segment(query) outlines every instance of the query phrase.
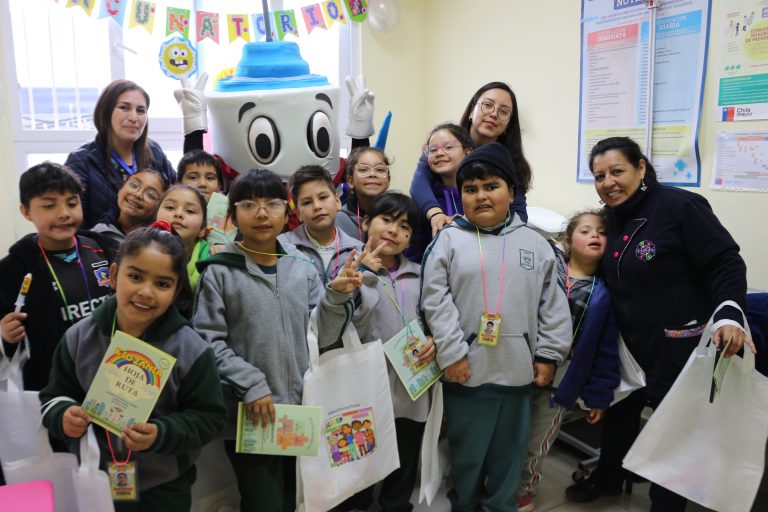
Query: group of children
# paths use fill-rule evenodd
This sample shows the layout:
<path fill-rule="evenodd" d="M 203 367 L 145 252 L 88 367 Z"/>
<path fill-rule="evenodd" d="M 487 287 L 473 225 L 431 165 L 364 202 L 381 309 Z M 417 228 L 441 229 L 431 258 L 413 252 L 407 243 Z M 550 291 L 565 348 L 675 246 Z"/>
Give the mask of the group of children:
<path fill-rule="evenodd" d="M 186 154 L 179 164 L 179 184 L 171 187 L 150 169 L 137 172 L 126 180 L 118 196 L 118 217 L 98 225 L 94 233 L 77 233 L 82 220 L 79 180 L 64 166 L 45 162 L 26 171 L 20 180 L 21 212 L 38 230 L 15 244 L 0 264 L 0 329 L 7 358 L 27 335 L 31 343 L 31 357 L 24 369 L 25 388 L 40 390 L 44 422 L 52 437 L 67 441 L 83 436 L 91 421 L 80 406 L 115 329 L 131 334 L 174 356 L 179 361 L 149 421 L 128 427 L 120 438 L 98 428 L 103 460 L 137 464 L 142 510 L 189 510 L 196 452 L 224 430 L 225 448 L 237 478 L 242 510 L 293 510 L 295 506 L 295 458 L 236 453 L 234 437 L 238 401 L 244 403 L 247 419 L 264 424 L 275 421 L 275 404 L 300 404 L 308 361 L 307 334 L 310 314 L 316 307 L 320 347 L 335 347 L 351 320 L 363 341 L 388 340 L 414 320 L 420 321 L 428 338 L 418 351 L 419 365 L 435 360 L 444 371 L 444 401 L 453 486 L 450 497 L 454 510 L 475 510 L 479 506 L 495 510 L 530 510 L 540 475 L 540 464 L 566 410 L 581 396 L 589 410 L 589 422 L 598 422 L 619 381 L 617 338 L 604 286 L 595 273 L 606 244 L 601 216 L 591 211 L 573 217 L 564 235 L 565 255 L 509 211 L 518 181 L 510 153 L 496 142 L 472 150 L 470 139 L 461 127 L 446 124 L 434 128 L 424 148 L 430 167 L 439 178 L 444 209 L 456 217 L 433 239 L 415 203 L 406 195 L 389 190 L 389 160 L 376 148 L 355 148 L 346 162 L 351 199 L 342 205 L 331 177 L 322 167 L 304 166 L 293 173 L 288 190 L 277 174 L 255 169 L 238 177 L 228 192 L 228 215 L 238 232 L 237 240 L 226 245 L 207 245 L 206 205 L 212 193 L 221 190 L 221 172 L 215 159 L 201 150 Z M 413 401 L 390 364 L 389 372 L 401 467 L 382 481 L 379 503 L 383 510 L 406 510 L 417 479 L 420 447 L 430 405 L 428 393 Z M 24 312 L 14 312 L 13 302 L 26 272 L 34 275 Z M 366 509 L 374 500 L 371 488 L 342 503 L 340 510 Z M 556 367 L 569 359 L 571 364 L 556 392 L 550 387 Z M 291 200 L 302 225 L 286 233 Z M 118 510 L 138 510 L 135 504 L 118 503 Z"/>

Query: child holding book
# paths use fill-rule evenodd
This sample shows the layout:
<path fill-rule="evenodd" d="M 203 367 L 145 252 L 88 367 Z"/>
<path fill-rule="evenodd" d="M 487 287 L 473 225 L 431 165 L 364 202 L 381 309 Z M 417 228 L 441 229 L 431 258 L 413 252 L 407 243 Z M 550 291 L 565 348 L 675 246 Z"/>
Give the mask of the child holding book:
<path fill-rule="evenodd" d="M 346 176 L 346 182 L 350 192 L 350 196 L 337 219 L 337 226 L 350 236 L 359 240 L 363 239 L 362 222 L 374 199 L 390 187 L 390 161 L 383 151 L 375 147 L 358 147 L 351 151 L 345 162 Z"/>
<path fill-rule="evenodd" d="M 111 293 L 110 285 L 109 262 L 104 252 L 94 239 L 76 234 L 83 221 L 83 213 L 79 194 L 83 191 L 80 180 L 65 166 L 50 162 L 34 165 L 23 173 L 19 181 L 20 211 L 25 218 L 34 224 L 36 232 L 22 238 L 9 249 L 9 254 L 0 261 L 0 330 L 4 357 L 9 359 L 16 356 L 27 360 L 23 368 L 24 388 L 30 390 L 39 390 L 47 384 L 54 350 L 66 329 L 90 315 Z M 26 274 L 33 276 L 23 307 L 17 313 L 15 303 Z M 26 336 L 29 342 L 29 354 L 22 342 Z"/>
<path fill-rule="evenodd" d="M 384 344 L 419 316 L 420 265 L 406 259 L 403 254 L 410 242 L 418 221 L 419 213 L 417 206 L 409 196 L 388 190 L 374 200 L 362 225 L 367 240 L 366 249 L 369 253 L 359 266 L 364 276 L 352 321 L 363 343 L 380 339 Z M 411 510 L 410 498 L 418 475 L 418 464 L 422 438 L 429 410 L 429 397 L 427 392 L 414 401 L 409 394 L 390 361 L 388 360 L 389 381 L 394 411 L 400 467 L 384 479 L 379 497 L 380 508 L 385 512 Z M 342 510 L 367 509 L 373 498 L 372 486 L 346 501 Z M 426 344 L 417 347 L 417 362 L 411 361 L 418 368 L 430 362 L 435 358 L 435 347 L 431 337 L 427 337 Z"/>
<path fill-rule="evenodd" d="M 167 230 L 155 227 L 135 229 L 124 241 L 110 270 L 114 294 L 88 318 L 68 330 L 56 350 L 49 383 L 40 393 L 44 424 L 52 435 L 63 440 L 77 439 L 85 434 L 92 419 L 81 407 L 116 329 L 129 334 L 176 358 L 176 362 L 148 421 L 131 425 L 118 437 L 101 428 L 96 429 L 103 463 L 116 462 L 116 469 L 134 462 L 137 471 L 140 503 L 116 503 L 116 511 L 142 510 L 187 511 L 191 508 L 191 486 L 195 479 L 194 461 L 200 448 L 215 438 L 225 424 L 225 408 L 214 355 L 209 347 L 178 312 L 173 304 L 176 297 L 188 284 L 185 269 L 185 249 L 180 239 Z"/>
<path fill-rule="evenodd" d="M 489 143 L 473 151 L 462 162 L 456 179 L 465 213 L 442 230 L 429 246 L 424 257 L 421 306 L 427 324 L 437 346 L 437 362 L 445 372 L 444 396 L 453 488 L 449 495 L 453 510 L 475 510 L 479 507 L 500 511 L 517 511 L 517 488 L 530 434 L 530 404 L 531 382 L 545 386 L 554 376 L 555 364 L 562 362 L 570 344 L 571 328 L 566 297 L 558 285 L 555 255 L 546 240 L 524 224 L 509 208 L 517 183 L 514 164 L 507 150 L 498 143 Z M 496 324 L 494 335 L 483 332 L 489 320 Z"/>
<path fill-rule="evenodd" d="M 610 295 L 603 281 L 596 274 L 606 247 L 605 222 L 599 211 L 584 211 L 576 214 L 569 220 L 564 234 L 563 243 L 567 260 L 566 271 L 560 277 L 565 284 L 573 328 L 573 343 L 567 359 L 567 368 L 558 369 L 557 389 L 553 393 L 551 388 L 534 388 L 532 399 L 531 436 L 518 490 L 519 512 L 533 511 L 533 500 L 540 482 L 542 462 L 559 432 L 565 410 L 574 407 L 579 397 L 589 410 L 586 420 L 590 425 L 598 423 L 613 400 L 614 390 L 620 382 L 620 362 L 618 348 L 618 329 L 613 315 Z"/>
<path fill-rule="evenodd" d="M 277 240 L 288 220 L 287 191 L 279 176 L 269 171 L 256 169 L 238 177 L 229 193 L 229 213 L 242 236 L 241 240 L 227 245 L 223 251 L 198 264 L 204 270 L 198 287 L 193 323 L 195 328 L 214 350 L 230 413 L 229 430 L 225 432 L 225 446 L 238 481 L 242 510 L 292 511 L 295 507 L 295 457 L 240 454 L 235 452 L 234 431 L 238 401 L 244 402 L 247 420 L 265 424 L 275 421 L 274 404 L 301 404 L 304 373 L 308 367 L 307 335 L 310 311 L 318 306 L 318 328 L 320 345 L 327 345 L 339 340 L 353 311 L 352 292 L 361 282 L 352 251 L 336 277 L 325 289 L 313 264 L 292 245 Z"/>
<path fill-rule="evenodd" d="M 285 242 L 295 245 L 298 250 L 314 261 L 315 266 L 324 284 L 335 278 L 340 267 L 346 260 L 351 251 L 362 247 L 362 242 L 348 235 L 336 226 L 337 215 L 342 206 L 329 173 L 319 165 L 301 166 L 290 179 L 291 195 L 295 202 L 299 220 L 303 223 L 292 231 L 281 234 L 277 239 L 281 242 Z"/>

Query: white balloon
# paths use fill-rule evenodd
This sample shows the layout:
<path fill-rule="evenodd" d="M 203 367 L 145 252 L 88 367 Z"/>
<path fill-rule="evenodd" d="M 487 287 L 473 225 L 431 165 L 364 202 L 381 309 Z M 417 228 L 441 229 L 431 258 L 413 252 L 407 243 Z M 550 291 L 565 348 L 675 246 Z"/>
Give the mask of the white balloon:
<path fill-rule="evenodd" d="M 372 0 L 368 2 L 368 9 L 367 18 L 372 29 L 378 32 L 387 32 L 393 29 L 398 23 L 400 15 L 400 8 L 398 0 Z"/>

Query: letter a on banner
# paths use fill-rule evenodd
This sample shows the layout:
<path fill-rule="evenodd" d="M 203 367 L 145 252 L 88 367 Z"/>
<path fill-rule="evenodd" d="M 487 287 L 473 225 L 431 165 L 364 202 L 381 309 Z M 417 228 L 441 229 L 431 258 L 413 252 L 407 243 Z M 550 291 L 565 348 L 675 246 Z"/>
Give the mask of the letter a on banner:
<path fill-rule="evenodd" d="M 327 29 L 322 13 L 321 8 L 319 4 L 313 4 L 301 8 L 304 21 L 307 29 L 307 33 L 310 35 L 313 29 L 318 28 Z"/>
<path fill-rule="evenodd" d="M 68 8 L 79 6 L 83 9 L 88 16 L 90 16 L 92 12 L 95 5 L 95 0 L 68 0 L 66 6 Z"/>
<path fill-rule="evenodd" d="M 190 10 L 172 7 L 167 7 L 166 26 L 166 36 L 176 32 L 180 33 L 184 39 L 189 39 L 190 15 Z"/>
<path fill-rule="evenodd" d="M 140 0 L 133 0 L 129 21 L 129 28 L 141 26 L 147 30 L 150 34 L 152 33 L 156 9 L 156 4 L 151 2 L 147 2 Z"/>
<path fill-rule="evenodd" d="M 241 38 L 247 42 L 251 41 L 250 35 L 249 20 L 248 16 L 244 14 L 233 14 L 227 15 L 229 39 L 230 43 L 239 38 Z"/>
<path fill-rule="evenodd" d="M 197 11 L 197 43 L 207 38 L 211 39 L 217 44 L 219 44 L 219 14 L 211 12 Z"/>
<path fill-rule="evenodd" d="M 334 22 L 339 22 L 345 24 L 347 23 L 343 12 L 339 0 L 327 0 L 322 3 L 322 7 L 326 18 L 327 24 L 329 28 L 333 26 Z"/>
<path fill-rule="evenodd" d="M 110 17 L 120 26 L 122 27 L 127 6 L 128 0 L 102 0 L 99 17 L 99 19 Z"/>
<path fill-rule="evenodd" d="M 274 15 L 277 33 L 280 40 L 284 40 L 286 34 L 292 34 L 297 37 L 299 36 L 294 9 L 284 10 L 275 11 Z"/>

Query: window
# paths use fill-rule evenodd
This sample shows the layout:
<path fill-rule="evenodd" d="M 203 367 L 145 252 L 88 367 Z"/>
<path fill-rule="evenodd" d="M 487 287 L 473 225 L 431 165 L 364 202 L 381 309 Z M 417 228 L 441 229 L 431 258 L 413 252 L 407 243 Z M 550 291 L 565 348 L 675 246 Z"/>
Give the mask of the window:
<path fill-rule="evenodd" d="M 177 162 L 182 152 L 181 114 L 172 94 L 180 83 L 164 75 L 156 61 L 160 46 L 166 39 L 164 25 L 168 5 L 190 9 L 194 25 L 195 10 L 219 12 L 221 33 L 218 45 L 208 39 L 197 44 L 192 29 L 189 37 L 198 48 L 201 68 L 210 74 L 208 90 L 215 76 L 222 70 L 237 65 L 244 41 L 229 43 L 225 15 L 240 12 L 250 14 L 261 4 L 252 0 L 232 0 L 225 2 L 210 0 L 155 0 L 157 7 L 153 34 L 140 27 L 128 28 L 127 13 L 122 28 L 109 18 L 98 19 L 101 2 L 97 2 L 90 17 L 79 7 L 66 8 L 66 3 L 49 0 L 0 1 L 0 18 L 5 56 L 4 84 L 19 84 L 9 92 L 17 173 L 45 159 L 63 162 L 68 153 L 94 136 L 92 112 L 101 89 L 112 80 L 124 77 L 135 80 L 150 94 L 150 137 L 160 143 L 171 162 Z M 336 24 L 329 31 L 315 30 L 309 37 L 302 25 L 297 42 L 313 73 L 326 75 L 332 84 L 341 85 L 342 94 L 347 94 L 342 77 L 359 71 L 359 27 Z M 313 0 L 284 0 L 270 2 L 273 9 L 295 9 L 298 24 L 303 25 L 300 8 Z M 346 101 L 342 101 L 340 124 L 346 124 Z M 349 143 L 340 125 L 342 139 Z"/>

